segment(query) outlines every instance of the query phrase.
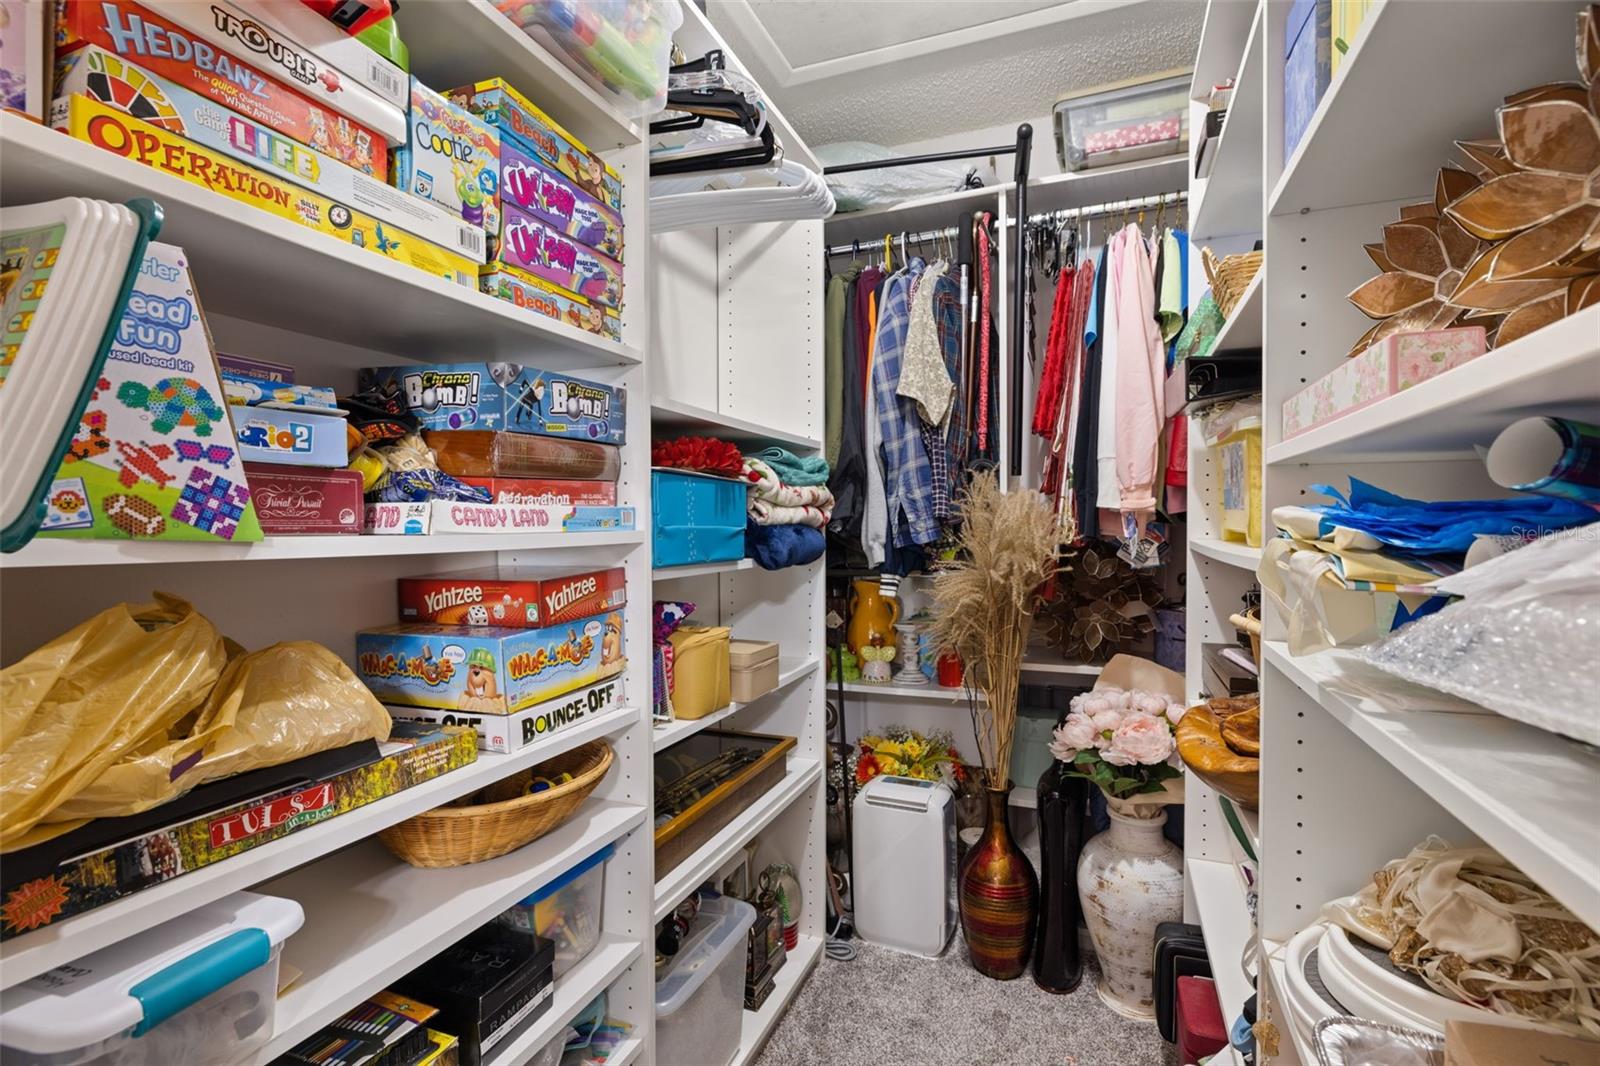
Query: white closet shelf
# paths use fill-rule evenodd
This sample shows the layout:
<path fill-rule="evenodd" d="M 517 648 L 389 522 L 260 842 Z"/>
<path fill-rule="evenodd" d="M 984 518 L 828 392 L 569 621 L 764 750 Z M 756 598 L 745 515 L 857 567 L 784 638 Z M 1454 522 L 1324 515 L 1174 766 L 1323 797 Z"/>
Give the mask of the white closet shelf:
<path fill-rule="evenodd" d="M 887 233 L 916 232 L 954 226 L 960 213 L 995 212 L 1005 186 L 986 187 L 925 195 L 896 203 L 870 207 L 859 211 L 836 214 L 825 222 L 825 231 L 829 245 L 861 240 L 864 254 L 870 253 L 870 244 Z"/>
<path fill-rule="evenodd" d="M 822 767 L 819 759 L 790 757 L 785 777 L 769 791 L 749 804 L 726 826 L 665 876 L 657 880 L 654 891 L 654 921 L 661 921 L 692 891 L 709 877 L 746 843 L 769 825 L 798 798 L 821 778 Z"/>
<path fill-rule="evenodd" d="M 537 1021 L 483 1059 L 484 1066 L 522 1066 L 566 1029 L 569 1023 L 600 993 L 608 988 L 642 953 L 641 943 L 604 934 L 598 944 L 555 983 L 551 1006 Z M 619 1048 L 607 1062 L 615 1058 L 622 1062 L 628 1061 Z"/>
<path fill-rule="evenodd" d="M 619 109 L 636 103 L 595 87 L 569 69 L 556 54 L 526 34 L 485 0 L 416 3 L 407 14 L 405 30 L 410 39 L 427 43 L 413 50 L 411 71 L 425 84 L 441 93 L 493 76 L 501 76 L 595 152 L 636 143 L 642 138 L 638 126 Z"/>
<path fill-rule="evenodd" d="M 1600 758 L 1575 742 L 1493 713 L 1470 714 L 1439 711 L 1389 710 L 1381 697 L 1382 686 L 1404 687 L 1360 662 L 1352 652 L 1335 650 L 1292 658 L 1281 641 L 1264 641 L 1263 662 L 1276 669 L 1440 805 L 1591 926 L 1600 928 L 1600 847 L 1590 808 L 1573 797 L 1591 795 L 1600 773 Z"/>
<path fill-rule="evenodd" d="M 737 560 L 654 568 L 651 573 L 653 583 L 681 578 L 695 577 L 728 573 L 752 569 L 755 565 L 754 559 L 745 558 Z"/>
<path fill-rule="evenodd" d="M 270 536 L 260 542 L 231 544 L 175 541 L 91 540 L 38 538 L 16 553 L 0 557 L 0 570 L 21 567 L 71 567 L 100 565 L 155 564 L 386 557 L 514 551 L 518 553 L 638 544 L 648 535 L 637 529 L 567 534 L 483 534 Z"/>
<path fill-rule="evenodd" d="M 667 724 L 654 726 L 652 735 L 654 750 L 658 752 L 745 709 L 760 700 L 766 699 L 804 677 L 820 666 L 820 659 L 813 658 L 805 661 L 786 660 L 780 661 L 780 673 L 777 686 L 770 692 L 762 694 L 756 701 L 742 702 L 736 701 L 700 719 L 679 719 Z"/>
<path fill-rule="evenodd" d="M 1262 177 L 1261 172 L 1263 118 L 1265 106 L 1264 54 L 1260 43 L 1266 31 L 1265 9 L 1259 5 L 1250 24 L 1249 34 L 1236 75 L 1236 85 L 1214 153 L 1211 170 L 1190 209 L 1190 230 L 1195 240 L 1261 232 Z"/>
<path fill-rule="evenodd" d="M 1220 793 L 1212 793 L 1216 796 L 1221 822 L 1228 834 L 1230 847 L 1234 852 L 1236 861 L 1249 860 L 1259 862 L 1261 854 L 1259 820 L 1259 812 L 1248 810 Z M 1242 842 L 1234 832 L 1227 818 L 1229 810 L 1237 817 L 1243 836 Z M 1243 849 L 1246 841 L 1254 858 Z"/>
<path fill-rule="evenodd" d="M 1218 334 L 1212 352 L 1221 352 L 1262 347 L 1263 335 L 1263 303 L 1262 292 L 1265 270 L 1258 270 L 1234 310 Z"/>
<path fill-rule="evenodd" d="M 759 1011 L 743 1011 L 740 1047 L 730 1066 L 746 1066 L 755 1060 L 778 1021 L 790 1004 L 804 979 L 816 965 L 821 956 L 825 941 L 823 937 L 800 934 L 795 949 L 788 953 L 785 964 L 774 977 L 774 988 Z"/>
<path fill-rule="evenodd" d="M 196 285 L 207 311 L 271 325 L 290 323 L 300 333 L 385 352 L 472 352 L 477 358 L 533 361 L 552 370 L 640 363 L 640 351 L 426 273 L 368 250 L 237 202 L 218 193 L 13 115 L 0 113 L 0 183 L 7 203 L 23 203 L 76 195 L 119 201 L 144 195 L 160 203 L 165 214 L 159 240 L 182 246 L 196 265 Z M 418 12 L 453 5 L 418 4 Z"/>
<path fill-rule="evenodd" d="M 1505 425 L 1527 415 L 1562 415 L 1593 422 L 1600 417 L 1600 375 L 1594 367 L 1600 354 L 1600 305 L 1572 315 L 1411 388 L 1267 448 L 1267 464 L 1343 462 L 1411 453 L 1410 458 L 1424 458 L 1450 452 L 1470 456 L 1475 445 L 1488 445 Z M 1274 422 L 1281 418 L 1280 412 L 1266 412 Z"/>
<path fill-rule="evenodd" d="M 1494 133 L 1494 111 L 1509 94 L 1552 81 L 1570 81 L 1576 72 L 1573 51 L 1575 5 L 1559 3 L 1460 3 L 1447 6 L 1403 0 L 1381 0 L 1368 11 L 1359 33 L 1272 190 L 1268 209 L 1271 215 L 1405 199 L 1431 199 L 1438 168 L 1453 156 L 1452 141 Z M 1382 161 L 1374 165 L 1352 165 L 1352 159 Z M 1276 174 L 1276 159 L 1268 159 L 1269 174 Z M 1404 102 L 1402 114 L 1395 114 L 1397 102 Z"/>
<path fill-rule="evenodd" d="M 1245 1002 L 1254 990 L 1245 976 L 1241 960 L 1245 946 L 1254 933 L 1241 881 L 1230 863 L 1190 857 L 1185 862 L 1185 870 L 1205 933 L 1206 948 L 1224 1019 L 1237 1019 Z"/>
<path fill-rule="evenodd" d="M 1226 541 L 1219 538 L 1210 538 L 1200 537 L 1189 540 L 1189 548 L 1196 555 L 1232 566 L 1254 572 L 1260 564 L 1262 549 L 1231 541 Z"/>
<path fill-rule="evenodd" d="M 145 930 L 236 891 L 247 888 L 321 858 L 377 832 L 584 743 L 625 730 L 635 722 L 640 711 L 626 706 L 577 724 L 515 753 L 503 755 L 481 752 L 474 763 L 355 810 L 58 923 L 11 939 L 4 946 L 0 988 L 10 987 L 33 976 Z"/>
<path fill-rule="evenodd" d="M 858 681 L 854 682 L 846 681 L 842 688 L 848 694 L 875 695 L 893 698 L 941 703 L 953 703 L 966 700 L 966 689 L 962 687 L 947 688 L 931 682 L 922 686 Z M 837 691 L 837 681 L 828 681 L 827 688 L 830 693 Z M 974 697 L 980 702 L 985 698 L 977 692 Z"/>
<path fill-rule="evenodd" d="M 1021 671 L 1024 674 L 1072 676 L 1090 679 L 1098 678 L 1103 669 L 1103 664 L 1071 663 L 1045 658 L 1030 658 L 1024 658 Z"/>
<path fill-rule="evenodd" d="M 1229 77 L 1235 76 L 1241 65 L 1242 52 L 1239 44 L 1247 39 L 1259 4 L 1234 1 L 1208 4 L 1193 70 L 1190 98 L 1199 103 L 1206 104 L 1212 87 Z"/>
<path fill-rule="evenodd" d="M 1183 184 L 1188 164 L 1186 156 L 1181 153 L 1121 164 L 1051 175 L 1029 180 L 1028 207 L 1030 214 L 1076 208 L 1121 200 L 1136 199 L 1168 193 Z M 1035 129 L 1035 138 L 1049 138 L 1051 132 Z M 1003 187 L 1009 191 L 1014 187 L 1009 183 Z"/>
<path fill-rule="evenodd" d="M 738 443 L 768 443 L 808 451 L 819 451 L 823 443 L 816 438 L 780 430 L 718 411 L 663 397 L 656 397 L 651 403 L 651 421 L 654 429 L 697 434 L 709 434 Z"/>
<path fill-rule="evenodd" d="M 305 924 L 285 945 L 285 959 L 303 974 L 279 1000 L 272 1040 L 255 1058 L 263 1066 L 338 1017 L 361 1000 L 389 984 L 646 820 L 644 806 L 590 799 L 570 821 L 523 848 L 491 861 L 441 869 L 414 868 L 391 855 L 377 840 L 369 840 L 261 886 L 261 891 L 299 901 L 305 913 Z M 573 1015 L 640 952 L 640 943 L 605 938 L 582 963 L 556 985 L 557 1002 L 542 1020 L 507 1049 L 532 1038 L 529 1048 L 541 1047 L 566 1019 L 559 1018 L 564 992 L 585 996 L 569 1004 Z"/>
<path fill-rule="evenodd" d="M 1260 955 L 1265 961 L 1260 971 L 1271 994 L 1271 1002 L 1277 1006 L 1278 1028 L 1284 1036 L 1280 1041 L 1280 1051 L 1292 1053 L 1303 1066 L 1315 1066 L 1317 1056 L 1314 1048 L 1303 1040 L 1292 1020 L 1286 1016 L 1284 991 L 1290 987 L 1287 978 L 1286 945 L 1262 936 L 1260 940 Z"/>

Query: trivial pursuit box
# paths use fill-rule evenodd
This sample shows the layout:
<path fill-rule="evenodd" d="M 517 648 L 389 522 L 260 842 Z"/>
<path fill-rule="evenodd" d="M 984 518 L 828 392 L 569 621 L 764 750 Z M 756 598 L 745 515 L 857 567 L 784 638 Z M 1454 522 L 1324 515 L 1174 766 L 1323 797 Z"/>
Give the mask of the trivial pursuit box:
<path fill-rule="evenodd" d="M 263 124 L 229 109 L 98 47 L 88 45 L 63 57 L 57 66 L 55 109 L 67 108 L 70 95 L 85 94 L 100 103 L 151 122 L 175 134 L 291 182 L 404 231 L 454 251 L 480 264 L 486 261 L 487 247 L 483 230 L 427 200 L 420 199 L 281 134 Z"/>
<path fill-rule="evenodd" d="M 397 185 L 408 193 L 433 202 L 471 224 L 482 227 L 490 236 L 500 232 L 499 167 L 499 134 L 491 125 L 411 78 L 411 104 L 407 144 L 396 152 Z"/>
<path fill-rule="evenodd" d="M 474 627 L 418 623 L 394 625 L 358 632 L 356 644 L 356 673 L 375 695 L 387 703 L 492 714 L 511 713 L 619 674 L 624 667 L 623 612 L 618 610 L 544 628 Z"/>
<path fill-rule="evenodd" d="M 619 175 L 592 151 L 501 79 L 492 78 L 450 91 L 446 95 L 498 129 L 503 139 L 509 138 L 578 183 L 579 187 L 613 210 L 622 211 L 622 183 Z"/>
<path fill-rule="evenodd" d="M 222 154 L 79 94 L 67 98 L 67 107 L 52 110 L 53 125 L 76 138 L 301 225 L 461 285 L 476 287 L 477 266 L 468 258 L 408 234 L 388 230 L 375 218 L 252 166 L 237 163 Z"/>
<path fill-rule="evenodd" d="M 500 430 L 619 444 L 625 441 L 626 389 L 514 363 L 462 363 L 365 368 L 360 372 L 361 387 L 394 393 L 425 430 Z"/>
<path fill-rule="evenodd" d="M 543 279 L 534 277 L 497 260 L 480 271 L 480 290 L 500 299 L 618 343 L 622 340 L 620 318 L 614 310 L 594 304 Z"/>
<path fill-rule="evenodd" d="M 262 534 L 208 333 L 185 253 L 175 246 L 151 242 L 95 388 L 47 496 L 41 534 L 74 537 L 238 542 L 261 540 Z"/>
<path fill-rule="evenodd" d="M 76 0 L 58 5 L 57 54 L 62 55 L 86 44 L 96 45 L 271 128 L 381 180 L 388 178 L 388 146 L 383 136 L 286 85 L 227 50 L 219 49 L 169 20 L 128 0 Z"/>

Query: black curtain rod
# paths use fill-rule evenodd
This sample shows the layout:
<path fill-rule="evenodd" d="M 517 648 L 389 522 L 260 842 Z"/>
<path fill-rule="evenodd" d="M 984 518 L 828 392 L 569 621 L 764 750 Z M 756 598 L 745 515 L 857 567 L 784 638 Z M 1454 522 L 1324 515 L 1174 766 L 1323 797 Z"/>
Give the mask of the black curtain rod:
<path fill-rule="evenodd" d="M 1012 154 L 1018 152 L 1018 146 L 1014 144 L 982 149 L 963 150 L 907 156 L 875 161 L 868 161 L 840 164 L 825 167 L 822 174 L 829 175 L 964 159 L 995 155 Z"/>

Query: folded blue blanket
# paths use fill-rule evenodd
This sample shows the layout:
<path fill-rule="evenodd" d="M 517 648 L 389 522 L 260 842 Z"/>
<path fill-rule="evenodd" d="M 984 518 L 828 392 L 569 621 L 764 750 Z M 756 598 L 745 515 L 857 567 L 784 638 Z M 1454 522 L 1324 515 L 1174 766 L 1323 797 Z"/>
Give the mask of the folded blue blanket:
<path fill-rule="evenodd" d="M 764 569 L 773 570 L 809 563 L 822 556 L 826 548 L 826 539 L 821 531 L 805 525 L 762 526 L 748 521 L 745 536 L 746 554 Z"/>

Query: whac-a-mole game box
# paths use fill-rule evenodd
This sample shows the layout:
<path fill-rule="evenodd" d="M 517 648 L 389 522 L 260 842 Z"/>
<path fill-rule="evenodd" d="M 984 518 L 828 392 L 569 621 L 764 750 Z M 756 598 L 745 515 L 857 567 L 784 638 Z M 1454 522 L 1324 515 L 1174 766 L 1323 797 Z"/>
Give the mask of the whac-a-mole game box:
<path fill-rule="evenodd" d="M 514 363 L 498 362 L 396 366 L 363 369 L 360 386 L 397 397 L 426 430 L 500 430 L 619 444 L 625 443 L 626 389 Z"/>
<path fill-rule="evenodd" d="M 67 537 L 242 542 L 262 539 L 212 345 L 184 251 L 176 246 L 151 242 L 98 381 L 47 496 L 41 534 Z"/>
<path fill-rule="evenodd" d="M 466 711 L 479 714 L 508 714 L 619 674 L 625 665 L 623 611 L 617 610 L 538 629 L 405 623 L 361 631 L 356 637 L 356 670 L 359 677 L 381 701 L 401 705 Z"/>

